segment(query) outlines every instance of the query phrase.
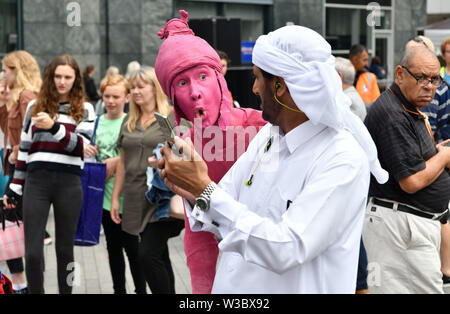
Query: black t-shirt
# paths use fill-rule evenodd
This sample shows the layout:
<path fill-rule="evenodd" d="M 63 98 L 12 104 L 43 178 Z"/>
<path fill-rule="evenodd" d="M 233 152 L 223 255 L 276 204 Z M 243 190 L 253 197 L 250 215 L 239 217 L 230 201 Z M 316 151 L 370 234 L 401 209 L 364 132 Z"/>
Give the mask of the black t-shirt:
<path fill-rule="evenodd" d="M 392 200 L 410 205 L 432 213 L 440 213 L 447 209 L 450 201 L 450 177 L 447 171 L 443 172 L 433 183 L 414 194 L 409 194 L 403 191 L 398 182 L 425 169 L 427 161 L 437 154 L 437 149 L 423 117 L 412 104 L 407 101 L 402 94 L 399 87 L 395 83 L 387 91 L 383 93 L 373 105 L 367 116 L 365 123 L 376 144 L 381 165 L 390 175 L 389 181 L 381 186 L 372 175 L 369 196 Z"/>

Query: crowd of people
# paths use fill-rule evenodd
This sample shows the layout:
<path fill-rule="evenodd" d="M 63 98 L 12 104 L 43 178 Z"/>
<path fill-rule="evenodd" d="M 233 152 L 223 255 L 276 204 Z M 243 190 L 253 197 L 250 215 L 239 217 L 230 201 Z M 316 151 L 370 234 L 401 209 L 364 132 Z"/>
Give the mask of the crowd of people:
<path fill-rule="evenodd" d="M 43 273 L 45 269 L 43 250 L 46 225 L 51 205 L 55 216 L 55 242 L 59 293 L 72 293 L 68 264 L 74 262 L 74 240 L 83 197 L 80 175 L 86 158 L 106 164 L 102 223 L 105 236 L 114 292 L 125 294 L 125 251 L 136 293 L 175 294 L 175 282 L 167 241 L 185 229 L 184 246 L 194 294 L 223 293 L 441 293 L 450 276 L 450 227 L 448 223 L 450 153 L 446 110 L 450 110 L 447 67 L 441 67 L 429 40 L 418 36 L 406 44 L 403 59 L 395 69 L 395 82 L 381 94 L 377 81 L 386 75 L 378 59 L 373 62 L 372 72 L 368 70 L 369 54 L 363 45 L 352 46 L 348 59 L 334 57 L 330 46 L 321 35 L 305 27 L 287 26 L 258 38 L 253 53 L 254 92 L 261 100 L 261 111 L 236 107 L 225 80 L 227 56 L 216 50 L 189 29 L 187 12 L 180 11 L 181 17 L 169 21 L 158 34 L 163 41 L 153 68 L 132 61 L 123 77 L 116 66 L 109 68 L 98 89 L 93 78 L 95 67 L 89 64 L 82 73 L 76 60 L 70 55 L 59 56 L 48 64 L 41 75 L 36 59 L 25 51 L 14 51 L 3 58 L 0 82 L 0 121 L 4 139 L 3 170 L 10 178 L 5 188 L 3 203 L 5 210 L 18 212 L 24 224 L 25 258 L 8 261 L 15 292 L 44 293 Z M 165 215 L 145 197 L 156 171 L 168 189 Z M 154 113 L 165 115 L 179 132 L 170 146 Z M 379 269 L 375 282 L 368 282 L 368 264 L 376 265 Z M 449 39 L 441 45 L 444 61 L 450 48 Z M 169 215 L 173 211 L 184 212 L 184 220 Z"/>

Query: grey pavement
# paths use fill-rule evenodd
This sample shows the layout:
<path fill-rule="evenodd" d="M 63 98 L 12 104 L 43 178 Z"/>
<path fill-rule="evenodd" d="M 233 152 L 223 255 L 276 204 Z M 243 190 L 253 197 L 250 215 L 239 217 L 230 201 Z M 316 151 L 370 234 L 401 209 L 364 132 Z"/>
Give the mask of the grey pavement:
<path fill-rule="evenodd" d="M 110 271 L 106 246 L 105 236 L 101 235 L 99 245 L 92 247 L 74 247 L 75 262 L 79 264 L 79 273 L 74 272 L 75 283 L 73 291 L 74 294 L 113 294 L 113 285 Z M 183 245 L 184 229 L 180 236 L 169 240 L 169 252 L 175 277 L 176 294 L 191 294 L 191 289 L 189 271 L 186 265 L 186 258 Z M 45 292 L 48 294 L 58 294 L 56 256 L 54 242 L 53 238 L 53 244 L 44 247 L 46 270 L 44 274 L 44 280 Z M 125 258 L 127 266 L 126 269 L 126 285 L 127 293 L 134 293 L 134 286 L 128 264 L 127 258 Z M 51 210 L 47 226 L 47 230 L 53 237 L 54 233 L 54 222 L 53 213 Z M 7 276 L 9 271 L 5 262 L 0 262 L 0 268 Z M 151 290 L 147 287 L 148 294 Z"/>
<path fill-rule="evenodd" d="M 113 294 L 113 288 L 108 259 L 105 237 L 101 234 L 99 245 L 92 247 L 75 247 L 75 262 L 79 264 L 80 271 L 73 289 L 73 294 Z M 175 276 L 176 294 L 192 294 L 189 271 L 186 265 L 186 258 L 183 245 L 184 229 L 179 237 L 169 239 L 169 252 Z M 45 254 L 46 270 L 44 275 L 45 279 L 45 292 L 48 294 L 58 294 L 56 259 L 54 243 L 53 244 L 44 247 Z M 126 285 L 127 293 L 133 293 L 134 287 L 127 259 L 125 258 L 127 264 L 126 271 Z M 51 211 L 49 217 L 47 229 L 51 235 L 54 235 L 54 225 L 53 212 Z M 0 262 L 0 269 L 8 276 L 8 269 L 5 262 Z M 445 289 L 445 294 L 450 294 L 450 287 Z"/>

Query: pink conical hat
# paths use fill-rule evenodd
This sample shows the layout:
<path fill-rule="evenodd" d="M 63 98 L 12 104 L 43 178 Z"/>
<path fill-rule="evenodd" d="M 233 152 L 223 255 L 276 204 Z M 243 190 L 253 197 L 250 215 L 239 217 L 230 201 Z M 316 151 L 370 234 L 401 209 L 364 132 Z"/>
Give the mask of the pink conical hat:
<path fill-rule="evenodd" d="M 175 77 L 180 73 L 193 67 L 201 65 L 206 65 L 215 70 L 222 93 L 222 101 L 220 105 L 220 116 L 217 123 L 221 128 L 225 128 L 228 124 L 232 102 L 225 79 L 222 74 L 222 66 L 221 61 L 216 51 L 203 39 L 195 35 L 188 25 L 188 12 L 180 10 L 181 19 L 172 19 L 166 25 L 158 34 L 160 38 L 165 40 L 161 46 L 155 64 L 155 70 L 158 80 L 167 96 L 173 101 L 176 123 L 179 124 L 180 120 L 185 117 L 176 104 L 172 84 Z"/>

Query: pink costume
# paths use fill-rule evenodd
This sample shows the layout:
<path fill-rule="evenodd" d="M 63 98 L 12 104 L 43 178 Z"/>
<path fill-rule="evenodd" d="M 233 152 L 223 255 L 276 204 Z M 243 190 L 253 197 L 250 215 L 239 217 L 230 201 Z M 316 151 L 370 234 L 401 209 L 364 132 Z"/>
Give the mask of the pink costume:
<path fill-rule="evenodd" d="M 162 39 L 166 39 L 161 46 L 155 65 L 156 74 L 164 91 L 173 102 L 176 122 L 179 126 L 181 118 L 192 117 L 193 108 L 189 108 L 190 104 L 182 104 L 176 102 L 175 90 L 177 86 L 174 81 L 180 73 L 206 65 L 213 70 L 218 84 L 212 87 L 220 90 L 221 101 L 217 103 L 208 103 L 204 109 L 206 118 L 211 119 L 208 115 L 208 107 L 219 106 L 218 118 L 205 125 L 205 119 L 202 125 L 195 125 L 188 136 L 192 138 L 197 151 L 202 155 L 208 166 L 208 175 L 217 184 L 243 152 L 241 145 L 245 145 L 245 150 L 259 129 L 267 123 L 263 120 L 261 112 L 251 109 L 232 108 L 232 102 L 222 70 L 221 62 L 215 50 L 205 41 L 194 34 L 187 24 L 188 16 L 187 12 L 180 11 L 182 18 L 170 20 L 158 34 Z M 197 294 L 210 294 L 214 280 L 218 255 L 218 244 L 213 234 L 206 232 L 191 232 L 187 217 L 184 243 L 187 262 L 191 275 L 192 293 Z M 210 139 L 211 136 L 202 136 L 209 127 L 214 128 L 216 136 Z M 223 141 L 212 145 L 212 141 L 217 140 L 217 129 L 221 133 Z M 212 154 L 218 158 L 209 158 L 204 155 L 205 150 Z M 218 111 L 210 110 L 212 116 Z M 231 155 L 227 159 L 227 152 Z M 244 135 L 245 130 L 249 133 Z M 226 140 L 228 135 L 230 139 Z"/>

